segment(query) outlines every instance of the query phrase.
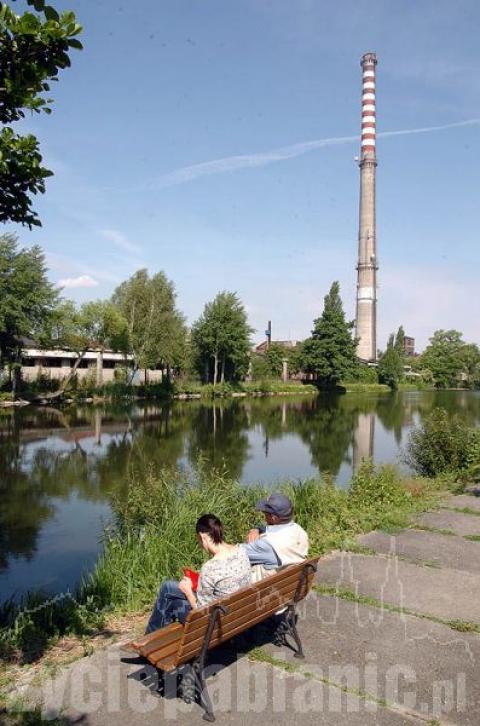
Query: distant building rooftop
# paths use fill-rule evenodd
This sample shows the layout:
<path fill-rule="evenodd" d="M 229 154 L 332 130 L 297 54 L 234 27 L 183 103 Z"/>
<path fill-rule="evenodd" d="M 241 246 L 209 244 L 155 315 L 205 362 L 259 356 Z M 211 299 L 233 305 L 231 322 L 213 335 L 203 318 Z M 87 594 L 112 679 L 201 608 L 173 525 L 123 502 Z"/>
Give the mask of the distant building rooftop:
<path fill-rule="evenodd" d="M 296 347 L 298 341 L 290 340 L 272 340 L 269 345 L 274 345 L 282 347 L 288 349 L 292 349 Z M 264 341 L 255 347 L 255 352 L 261 353 L 266 351 L 268 348 L 268 341 Z"/>

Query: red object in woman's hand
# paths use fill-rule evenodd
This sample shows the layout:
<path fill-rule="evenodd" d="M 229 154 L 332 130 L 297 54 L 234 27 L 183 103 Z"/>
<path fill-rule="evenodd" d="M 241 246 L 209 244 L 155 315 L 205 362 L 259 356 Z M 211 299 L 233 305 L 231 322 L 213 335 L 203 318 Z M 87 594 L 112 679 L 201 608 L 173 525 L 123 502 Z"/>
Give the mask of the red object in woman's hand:
<path fill-rule="evenodd" d="M 183 568 L 183 572 L 185 576 L 186 577 L 190 579 L 192 583 L 192 589 L 193 591 L 197 591 L 200 574 L 199 573 L 188 568 Z"/>

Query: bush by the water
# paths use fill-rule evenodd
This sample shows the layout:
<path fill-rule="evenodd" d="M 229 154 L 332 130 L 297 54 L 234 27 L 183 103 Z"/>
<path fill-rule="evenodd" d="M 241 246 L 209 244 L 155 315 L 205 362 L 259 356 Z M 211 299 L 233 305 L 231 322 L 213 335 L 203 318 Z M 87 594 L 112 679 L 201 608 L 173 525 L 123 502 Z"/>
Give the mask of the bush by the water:
<path fill-rule="evenodd" d="M 407 463 L 418 473 L 425 476 L 436 476 L 442 474 L 451 474 L 457 476 L 476 478 L 476 474 L 480 466 L 480 430 L 470 427 L 464 419 L 457 414 L 451 416 L 445 409 L 437 408 L 428 415 L 410 434 L 405 457 Z"/>
<path fill-rule="evenodd" d="M 260 486 L 244 486 L 233 480 L 224 472 L 207 470 L 201 463 L 193 479 L 178 471 L 151 471 L 144 475 L 132 474 L 126 497 L 113 503 L 117 521 L 113 529 L 105 533 L 104 550 L 91 574 L 71 597 L 48 601 L 42 595 L 29 596 L 17 605 L 8 602 L 0 610 L 0 656 L 30 659 L 43 650 L 52 637 L 71 632 L 84 633 L 98 625 L 110 610 L 132 612 L 150 608 L 162 579 L 181 577 L 183 566 L 202 567 L 203 555 L 197 544 L 194 529 L 195 521 L 203 512 L 213 512 L 223 520 L 229 542 L 243 541 L 248 530 L 263 518 L 255 509 L 256 502 L 270 493 L 272 488 Z M 435 481 L 421 479 L 405 480 L 393 466 L 377 466 L 366 460 L 354 476 L 350 490 L 336 488 L 332 482 L 313 479 L 302 482 L 285 482 L 277 487 L 293 499 L 296 520 L 309 532 L 312 554 L 343 546 L 359 533 L 373 529 L 405 526 L 413 513 L 429 508 L 436 499 Z"/>

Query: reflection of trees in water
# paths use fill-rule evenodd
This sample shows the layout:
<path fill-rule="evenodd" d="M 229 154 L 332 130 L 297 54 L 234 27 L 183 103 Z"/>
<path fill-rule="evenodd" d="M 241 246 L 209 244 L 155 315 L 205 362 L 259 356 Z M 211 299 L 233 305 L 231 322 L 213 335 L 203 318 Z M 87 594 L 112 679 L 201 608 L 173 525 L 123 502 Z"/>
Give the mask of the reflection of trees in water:
<path fill-rule="evenodd" d="M 35 551 L 38 533 L 43 524 L 55 514 L 54 498 L 68 498 L 72 489 L 80 489 L 82 498 L 86 498 L 91 486 L 83 452 L 77 446 L 70 452 L 60 452 L 43 447 L 36 450 L 28 464 L 24 463 L 25 453 L 18 444 L 16 453 L 13 447 L 2 442 L 2 476 L 0 486 L 1 507 L 0 512 L 0 570 L 6 567 L 9 554 L 29 559 Z"/>
<path fill-rule="evenodd" d="M 148 469 L 175 468 L 184 455 L 193 467 L 200 455 L 213 467 L 225 466 L 232 477 L 240 479 L 249 454 L 248 430 L 260 429 L 267 443 L 288 434 L 295 434 L 308 446 L 313 464 L 321 472 L 328 471 L 337 476 L 343 462 L 350 465 L 372 450 L 376 419 L 401 443 L 403 430 L 438 406 L 442 406 L 452 413 L 459 412 L 471 426 L 480 424 L 480 394 L 442 391 L 371 395 L 367 394 L 321 395 L 316 398 L 263 398 L 259 399 L 179 402 L 172 405 L 119 406 L 106 408 L 72 407 L 63 410 L 30 408 L 11 412 L 0 418 L 0 569 L 5 569 L 9 556 L 31 558 L 36 549 L 38 533 L 55 512 L 55 499 L 67 499 L 75 494 L 82 500 L 111 503 L 115 499 L 124 500 L 131 472 L 141 477 Z"/>
<path fill-rule="evenodd" d="M 290 433 L 294 431 L 292 427 L 296 414 L 301 416 L 306 410 L 315 408 L 315 401 L 312 397 L 292 400 L 273 397 L 265 399 L 252 399 L 244 403 L 246 409 L 247 409 L 251 426 L 262 426 L 265 435 L 272 440 L 281 438 L 286 433 Z"/>
<path fill-rule="evenodd" d="M 191 415 L 187 449 L 190 462 L 194 467 L 200 456 L 209 465 L 216 468 L 225 467 L 230 477 L 240 480 L 244 466 L 248 457 L 249 443 L 247 432 L 250 427 L 248 414 L 245 406 L 237 401 L 230 400 L 200 404 Z"/>
<path fill-rule="evenodd" d="M 102 433 L 102 411 L 91 407 L 86 414 L 59 412 L 57 417 L 53 409 L 24 417 L 11 417 L 7 425 L 2 427 L 0 446 L 2 461 L 0 528 L 0 569 L 6 569 L 9 555 L 30 558 L 36 552 L 38 532 L 55 513 L 54 499 L 67 499 L 74 494 L 83 500 L 95 502 L 111 502 L 113 497 L 121 498 L 125 495 L 129 473 L 133 471 L 142 472 L 147 464 L 159 467 L 176 463 L 183 450 L 183 439 L 180 416 L 172 417 L 169 408 L 151 410 L 146 406 L 142 413 L 142 421 L 135 421 L 135 431 L 126 412 L 110 414 L 104 419 L 115 434 L 107 438 Z M 55 432 L 68 448 L 57 449 L 49 438 L 53 427 L 59 430 L 59 425 L 65 428 Z M 77 426 L 71 427 L 72 418 Z M 158 423 L 152 422 L 151 418 L 158 419 Z M 46 444 L 41 444 L 45 436 Z"/>
<path fill-rule="evenodd" d="M 403 395 L 397 391 L 379 396 L 376 404 L 375 413 L 387 431 L 393 431 L 396 443 L 400 445 L 402 441 L 402 433 L 404 426 L 412 424 L 416 407 L 414 403 L 405 401 Z"/>
<path fill-rule="evenodd" d="M 456 413 L 462 416 L 470 426 L 480 425 L 480 392 L 462 391 L 436 391 L 429 395 L 431 400 L 429 410 L 435 407 L 443 407 L 451 414 Z"/>
<path fill-rule="evenodd" d="M 319 472 L 337 475 L 343 462 L 351 463 L 349 451 L 353 441 L 353 435 L 357 415 L 357 411 L 345 406 L 343 397 L 325 395 L 317 397 L 316 408 L 309 408 L 301 415 L 296 415 L 294 420 L 295 430 L 309 447 L 313 463 Z"/>
<path fill-rule="evenodd" d="M 405 428 L 412 425 L 419 416 L 420 420 L 436 406 L 443 405 L 453 412 L 459 410 L 455 404 L 457 393 L 447 395 L 443 392 L 410 392 L 406 393 L 398 392 L 390 394 L 349 394 L 343 395 L 321 394 L 315 399 L 290 400 L 282 399 L 253 400 L 245 403 L 252 425 L 262 425 L 267 441 L 282 437 L 286 433 L 297 433 L 310 450 L 313 465 L 321 472 L 329 472 L 336 477 L 343 462 L 356 467 L 364 457 L 374 454 L 375 422 L 377 418 L 385 429 L 392 432 L 398 445 L 402 444 L 402 434 Z M 480 421 L 480 398 L 467 392 L 459 396 L 460 410 L 472 423 Z"/>
<path fill-rule="evenodd" d="M 330 472 L 333 476 L 337 474 L 343 461 L 350 461 L 348 454 L 349 448 L 352 444 L 356 413 L 343 405 L 345 397 L 321 395 L 316 398 L 303 398 L 299 400 L 273 399 L 252 401 L 245 404 L 249 410 L 252 425 L 261 425 L 268 440 L 278 439 L 287 433 L 296 433 L 309 448 L 314 466 L 321 472 Z"/>

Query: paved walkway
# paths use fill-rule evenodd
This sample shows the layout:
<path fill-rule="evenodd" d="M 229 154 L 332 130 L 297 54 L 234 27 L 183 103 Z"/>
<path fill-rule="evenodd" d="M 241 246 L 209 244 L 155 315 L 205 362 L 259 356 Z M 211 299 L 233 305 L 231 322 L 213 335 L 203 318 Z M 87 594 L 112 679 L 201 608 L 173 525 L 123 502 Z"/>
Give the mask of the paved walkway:
<path fill-rule="evenodd" d="M 465 495 L 448 498 L 440 510 L 420 516 L 415 528 L 391 536 L 377 531 L 359 538 L 359 553 L 334 553 L 321 560 L 315 588 L 301 607 L 299 628 L 307 657 L 303 662 L 293 658 L 290 651 L 266 644 L 259 650 L 234 658 L 232 653 L 218 653 L 208 683 L 219 723 L 250 726 L 253 722 L 329 726 L 399 726 L 409 724 L 480 725 L 480 633 L 480 580 L 480 542 L 474 539 L 480 532 L 480 498 Z M 81 723 L 87 726 L 113 726 L 119 724 L 151 726 L 175 720 L 182 726 L 200 721 L 202 713 L 197 705 L 187 705 L 174 697 L 175 684 L 168 680 L 164 698 L 156 692 L 157 684 L 155 670 L 135 663 L 125 663 L 117 645 L 75 663 L 32 696 L 43 701 L 45 715 L 63 714 L 66 723 Z"/>

